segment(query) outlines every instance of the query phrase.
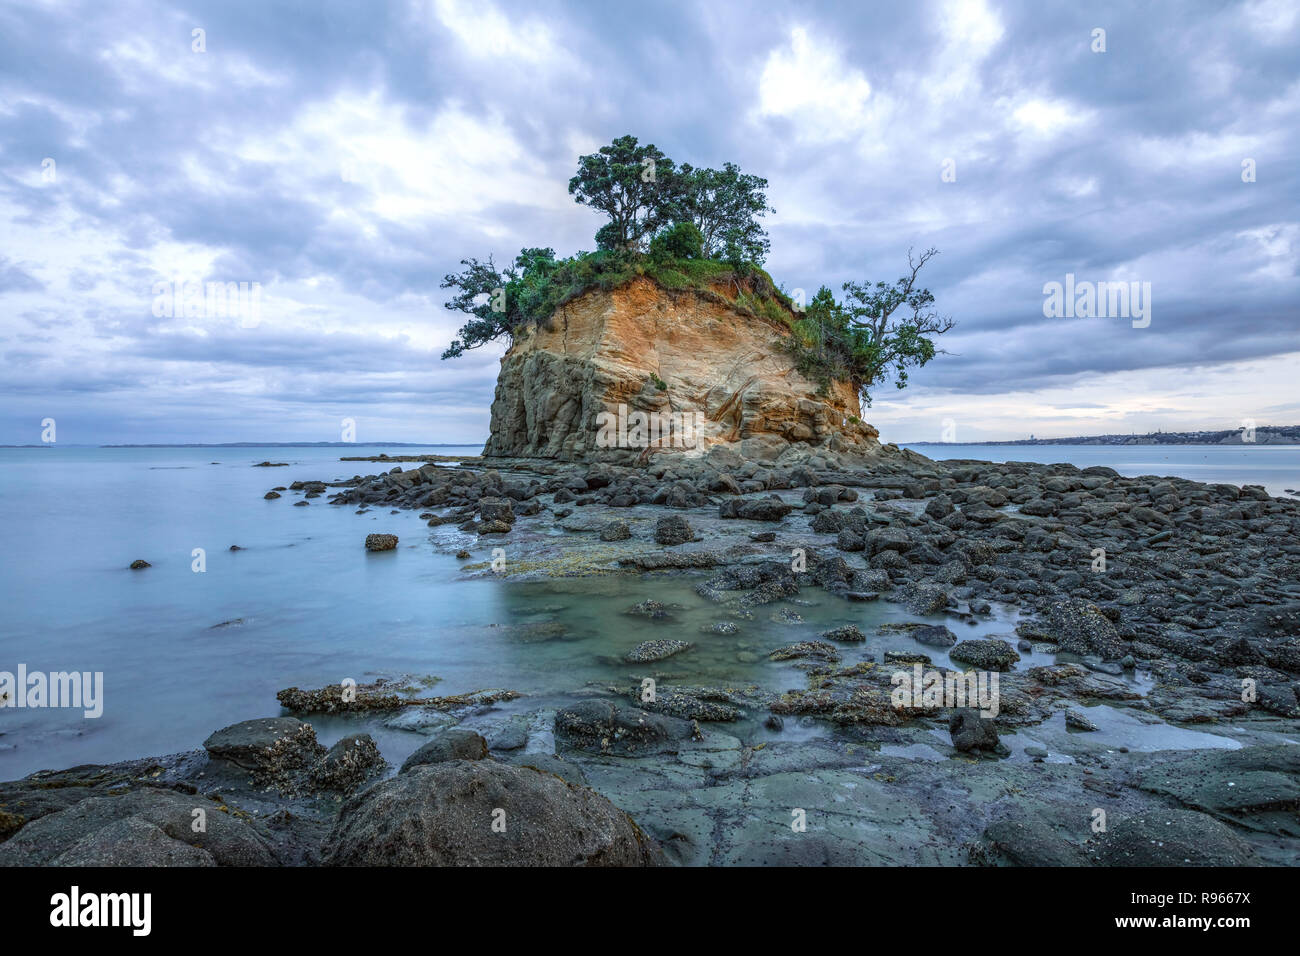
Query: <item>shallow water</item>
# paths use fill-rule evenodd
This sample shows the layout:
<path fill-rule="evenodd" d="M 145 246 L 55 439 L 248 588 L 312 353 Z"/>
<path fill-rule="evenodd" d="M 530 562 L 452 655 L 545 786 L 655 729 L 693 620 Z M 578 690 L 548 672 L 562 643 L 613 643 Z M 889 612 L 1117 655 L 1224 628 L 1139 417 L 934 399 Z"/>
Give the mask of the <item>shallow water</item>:
<path fill-rule="evenodd" d="M 103 762 L 194 749 L 213 730 L 236 721 L 279 713 L 275 691 L 291 685 L 309 687 L 396 674 L 437 676 L 435 695 L 504 686 L 530 695 L 506 710 L 524 710 L 588 684 L 628 686 L 651 672 L 663 683 L 760 687 L 775 691 L 806 687 L 803 673 L 791 664 L 767 661 L 769 651 L 840 624 L 855 623 L 869 636 L 865 644 L 840 645 L 845 663 L 881 659 L 884 649 L 921 651 L 943 666 L 948 655 L 898 634 L 875 636 L 879 623 L 915 619 L 890 602 L 851 603 L 809 588 L 802 603 L 760 606 L 733 637 L 700 634 L 700 625 L 726 618 L 726 609 L 694 593 L 699 576 L 604 577 L 527 582 L 462 577 L 460 563 L 433 542 L 455 540 L 455 528 L 428 529 L 415 512 L 357 514 L 318 498 L 308 507 L 293 507 L 296 494 L 265 502 L 266 490 L 298 480 L 343 478 L 381 470 L 374 462 L 339 462 L 339 448 L 194 448 L 126 449 L 0 449 L 0 521 L 8 533 L 0 561 L 6 596 L 0 632 L 0 670 L 104 672 L 104 716 L 86 720 L 80 710 L 0 708 L 0 779 L 87 762 Z M 692 650 L 653 665 L 627 665 L 620 658 L 639 641 L 673 637 L 694 642 Z M 961 638 L 1012 633 L 1014 615 L 1000 609 L 976 626 L 938 616 Z M 683 606 L 669 624 L 625 616 L 625 608 L 647 598 Z M 362 548 L 367 532 L 399 534 L 397 551 L 373 554 Z M 316 720 L 324 743 L 350 731 L 346 721 Z M 782 606 L 801 614 L 803 624 L 771 620 Z M 762 735 L 757 718 L 733 728 L 743 735 Z M 194 548 L 206 549 L 206 571 L 192 571 Z M 1050 662 L 1050 656 L 1023 654 L 1021 667 Z M 475 449 L 430 448 L 436 454 L 477 454 Z M 251 468 L 261 460 L 290 462 L 286 468 Z M 152 563 L 144 572 L 126 569 L 136 557 Z M 377 454 L 360 445 L 349 454 Z M 786 735 L 803 732 L 788 720 Z"/>

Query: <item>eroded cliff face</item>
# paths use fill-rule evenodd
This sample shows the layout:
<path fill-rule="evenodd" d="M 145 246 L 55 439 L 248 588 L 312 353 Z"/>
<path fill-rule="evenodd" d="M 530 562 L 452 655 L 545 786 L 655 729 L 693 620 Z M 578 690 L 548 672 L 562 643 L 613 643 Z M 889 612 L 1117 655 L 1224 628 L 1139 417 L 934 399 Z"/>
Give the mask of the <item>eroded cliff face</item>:
<path fill-rule="evenodd" d="M 639 278 L 612 291 L 592 291 L 557 310 L 549 328 L 529 328 L 503 357 L 491 413 L 491 435 L 483 454 L 495 456 L 630 462 L 664 454 L 699 456 L 720 445 L 732 448 L 747 458 L 772 460 L 815 448 L 872 457 L 880 451 L 876 429 L 860 421 L 859 399 L 851 386 L 836 382 L 827 394 L 818 395 L 818 385 L 802 376 L 780 343 L 789 330 L 730 308 L 721 289 L 716 296 L 666 291 L 649 279 Z"/>

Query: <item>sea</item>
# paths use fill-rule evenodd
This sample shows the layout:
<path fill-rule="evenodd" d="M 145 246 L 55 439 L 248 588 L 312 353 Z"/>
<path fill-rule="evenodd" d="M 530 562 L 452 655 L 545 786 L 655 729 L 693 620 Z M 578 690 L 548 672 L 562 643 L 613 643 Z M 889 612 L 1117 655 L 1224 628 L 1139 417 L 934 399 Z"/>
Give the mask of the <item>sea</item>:
<path fill-rule="evenodd" d="M 629 679 L 621 655 L 642 639 L 683 636 L 698 646 L 671 661 L 683 684 L 751 682 L 776 690 L 804 686 L 799 670 L 766 660 L 771 649 L 851 621 L 867 632 L 902 615 L 895 604 L 813 599 L 797 609 L 805 621 L 798 628 L 759 613 L 736 637 L 705 639 L 700 628 L 721 618 L 721 609 L 695 594 L 693 578 L 660 576 L 655 582 L 621 576 L 524 582 L 464 575 L 454 552 L 464 546 L 486 561 L 488 548 L 451 526 L 428 528 L 415 512 L 331 506 L 325 496 L 295 508 L 296 494 L 265 501 L 266 490 L 298 480 L 338 480 L 385 470 L 379 463 L 341 461 L 338 447 L 0 448 L 0 525 L 7 529 L 1 554 L 0 671 L 102 673 L 102 715 L 88 719 L 80 709 L 0 707 L 0 781 L 46 770 L 194 750 L 214 730 L 239 720 L 278 715 L 277 690 L 400 675 L 429 694 L 456 694 L 484 688 L 511 688 L 528 696 L 513 704 L 524 711 L 579 687 Z M 1300 446 L 915 446 L 928 457 L 1061 462 L 1110 466 L 1125 475 L 1179 476 L 1203 481 L 1262 485 L 1277 496 L 1300 487 Z M 628 605 L 648 597 L 683 607 L 673 629 L 623 614 Z M 377 729 L 381 751 L 397 762 L 419 745 L 418 727 Z M 478 454 L 479 446 L 411 448 L 355 446 L 348 455 Z M 1011 632 L 1015 615 L 1000 609 L 989 621 L 968 627 L 961 637 Z M 401 543 L 393 552 L 367 553 L 362 540 L 371 531 L 398 534 Z M 314 718 L 325 744 L 352 731 L 345 718 Z M 136 558 L 151 563 L 145 571 L 127 569 Z M 254 467 L 263 460 L 288 463 L 285 467 Z M 764 734 L 757 722 L 743 732 Z"/>

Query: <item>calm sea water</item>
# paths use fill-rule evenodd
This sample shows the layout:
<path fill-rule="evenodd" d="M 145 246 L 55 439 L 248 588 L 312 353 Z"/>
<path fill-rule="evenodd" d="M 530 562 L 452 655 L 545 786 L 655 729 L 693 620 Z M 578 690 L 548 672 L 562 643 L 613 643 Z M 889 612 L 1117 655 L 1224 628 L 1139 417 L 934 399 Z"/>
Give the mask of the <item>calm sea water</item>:
<path fill-rule="evenodd" d="M 630 580 L 625 577 L 531 583 L 462 578 L 453 551 L 467 545 L 482 559 L 487 551 L 452 527 L 428 528 L 414 512 L 357 514 L 315 498 L 310 507 L 293 507 L 296 494 L 265 502 L 267 489 L 301 479 L 339 479 L 380 470 L 373 462 L 339 462 L 339 449 L 267 448 L 88 449 L 0 449 L 0 523 L 6 531 L 0 562 L 5 594 L 0 620 L 0 671 L 103 671 L 105 684 L 104 716 L 88 720 L 75 710 L 0 708 L 0 780 L 37 770 L 195 749 L 211 731 L 235 721 L 280 713 L 274 694 L 285 686 L 315 687 L 382 674 L 437 675 L 436 694 L 459 693 L 485 687 L 509 687 L 530 695 L 519 707 L 591 683 L 629 679 L 621 655 L 642 639 L 680 636 L 697 646 L 669 663 L 683 684 L 751 682 L 776 690 L 804 686 L 798 670 L 765 660 L 770 649 L 839 624 L 856 622 L 868 633 L 900 612 L 889 603 L 854 604 L 808 591 L 804 625 L 775 624 L 761 607 L 736 637 L 703 637 L 699 626 L 722 618 L 721 610 L 693 593 L 691 579 Z M 1262 483 L 1275 492 L 1300 485 L 1300 448 L 973 448 L 966 445 L 952 456 L 1025 459 L 1032 452 L 1082 465 L 1107 464 L 1126 474 L 1175 474 L 1210 481 Z M 670 627 L 624 616 L 626 606 L 649 596 L 686 607 Z M 411 733 L 380 738 L 385 755 L 400 760 L 421 742 Z M 400 535 L 395 552 L 370 554 L 361 547 L 365 534 L 382 531 Z M 957 624 L 963 637 L 1010 632 L 1014 620 L 1002 613 L 976 629 Z M 350 731 L 346 721 L 313 720 L 325 744 Z M 871 642 L 861 653 L 909 645 L 909 638 Z M 416 454 L 418 449 L 357 449 L 350 454 Z M 477 447 L 429 449 L 434 454 L 477 454 Z M 196 547 L 206 552 L 206 571 L 191 570 Z M 287 468 L 251 468 L 265 459 L 291 463 Z M 142 572 L 126 570 L 137 557 L 153 564 Z M 944 458 L 943 450 L 928 445 L 923 453 Z"/>

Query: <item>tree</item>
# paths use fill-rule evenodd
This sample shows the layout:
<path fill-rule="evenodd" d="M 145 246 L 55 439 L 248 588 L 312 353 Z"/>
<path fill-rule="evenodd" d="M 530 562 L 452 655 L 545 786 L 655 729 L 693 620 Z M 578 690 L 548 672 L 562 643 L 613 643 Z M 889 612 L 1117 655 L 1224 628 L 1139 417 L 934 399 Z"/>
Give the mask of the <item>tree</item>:
<path fill-rule="evenodd" d="M 677 223 L 662 231 L 651 240 L 649 247 L 649 254 L 652 259 L 662 260 L 669 259 L 697 259 L 704 258 L 704 241 L 699 229 L 690 221 Z"/>
<path fill-rule="evenodd" d="M 674 163 L 652 143 L 640 147 L 635 136 L 626 135 L 599 149 L 597 153 L 580 156 L 577 174 L 569 181 L 569 192 L 578 203 L 598 209 L 610 217 L 610 223 L 598 233 L 598 244 L 605 249 L 639 250 L 644 239 L 666 222 L 667 202 L 661 184 L 672 177 Z"/>
<path fill-rule="evenodd" d="M 460 290 L 445 306 L 449 309 L 464 312 L 472 317 L 458 332 L 457 337 L 442 355 L 442 359 L 454 358 L 506 335 L 512 343 L 515 330 L 527 321 L 528 311 L 533 299 L 546 293 L 546 281 L 557 266 L 554 249 L 533 247 L 521 250 L 511 267 L 498 272 L 491 255 L 485 263 L 474 258 L 462 260 L 460 264 L 467 267 L 463 273 L 446 275 L 440 287 Z"/>
<path fill-rule="evenodd" d="M 910 249 L 908 255 L 909 273 L 896 281 L 893 285 L 847 282 L 842 287 L 846 295 L 840 307 L 848 323 L 848 344 L 851 350 L 851 366 L 855 382 L 869 404 L 870 398 L 866 388 L 873 383 L 887 381 L 892 371 L 899 389 L 906 388 L 909 367 L 922 367 L 938 353 L 931 338 L 951 330 L 955 324 L 951 318 L 940 316 L 933 308 L 934 296 L 928 289 L 918 287 L 917 281 L 920 270 L 939 251 L 931 247 L 915 259 Z"/>
<path fill-rule="evenodd" d="M 703 236 L 705 257 L 762 264 L 771 245 L 757 219 L 774 210 L 768 206 L 765 193 L 768 183 L 766 179 L 742 172 L 736 164 L 727 162 L 722 169 L 698 168 L 685 164 L 667 176 L 669 200 L 673 219 L 693 222 Z"/>

